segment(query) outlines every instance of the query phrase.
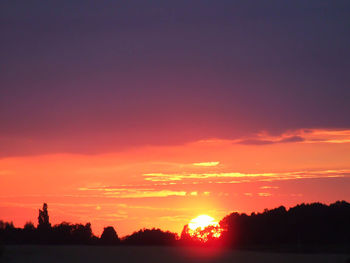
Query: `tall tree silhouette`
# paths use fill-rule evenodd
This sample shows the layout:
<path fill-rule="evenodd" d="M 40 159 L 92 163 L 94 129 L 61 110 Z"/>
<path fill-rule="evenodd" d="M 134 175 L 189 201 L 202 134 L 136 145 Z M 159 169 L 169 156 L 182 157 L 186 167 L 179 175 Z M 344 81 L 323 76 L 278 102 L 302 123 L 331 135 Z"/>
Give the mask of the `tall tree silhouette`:
<path fill-rule="evenodd" d="M 44 229 L 50 229 L 51 227 L 51 225 L 49 221 L 48 208 L 47 204 L 45 203 L 44 202 L 42 210 L 40 209 L 39 208 L 38 224 L 38 228 L 39 230 Z"/>

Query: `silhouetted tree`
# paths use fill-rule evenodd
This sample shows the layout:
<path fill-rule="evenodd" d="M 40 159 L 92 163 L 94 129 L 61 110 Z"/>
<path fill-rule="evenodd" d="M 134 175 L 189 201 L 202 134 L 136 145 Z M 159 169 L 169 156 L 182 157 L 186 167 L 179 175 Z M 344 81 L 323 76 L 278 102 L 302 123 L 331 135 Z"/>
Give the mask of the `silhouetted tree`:
<path fill-rule="evenodd" d="M 38 243 L 45 244 L 49 244 L 53 242 L 52 231 L 50 221 L 49 223 L 48 207 L 46 203 L 44 203 L 43 206 L 42 210 L 40 209 L 39 208 L 38 222 L 37 231 Z"/>
<path fill-rule="evenodd" d="M 34 224 L 30 221 L 28 223 L 27 221 L 25 225 L 24 226 L 24 230 L 33 231 L 35 230 L 35 228 Z"/>
<path fill-rule="evenodd" d="M 31 222 L 26 222 L 26 224 L 24 226 L 22 233 L 22 238 L 21 243 L 30 244 L 35 243 L 37 239 L 37 234 L 36 229 L 33 223 Z"/>
<path fill-rule="evenodd" d="M 39 210 L 38 225 L 37 229 L 32 222 L 28 222 L 25 224 L 23 229 L 15 228 L 12 222 L 6 222 L 0 221 L 0 244 L 2 239 L 3 243 L 12 244 L 98 244 L 98 239 L 92 232 L 90 223 L 84 224 L 71 224 L 66 222 L 50 227 L 47 204 L 43 204 L 43 210 Z"/>
<path fill-rule="evenodd" d="M 132 245 L 174 245 L 178 237 L 176 233 L 174 233 L 167 231 L 161 231 L 163 230 L 152 228 L 154 229 L 143 229 L 133 233 L 132 235 L 126 236 L 123 240 L 123 244 Z"/>
<path fill-rule="evenodd" d="M 17 242 L 21 240 L 21 237 L 17 228 L 15 228 L 13 222 L 5 222 L 0 220 L 0 243 L 16 244 Z"/>
<path fill-rule="evenodd" d="M 190 234 L 190 232 L 188 224 L 186 224 L 183 229 L 181 234 L 180 243 L 182 245 L 184 245 L 189 246 L 187 245 L 196 246 L 209 246 L 221 244 L 221 237 L 217 237 L 217 235 L 220 231 L 221 234 L 221 227 L 218 225 L 210 225 L 202 229 L 199 229 L 195 230 L 193 234 Z"/>
<path fill-rule="evenodd" d="M 79 224 L 71 224 L 67 222 L 61 222 L 63 223 L 53 226 L 51 235 L 52 243 L 59 244 L 92 244 L 94 236 L 93 236 L 90 223 L 85 224 L 87 225 Z"/>
<path fill-rule="evenodd" d="M 182 232 L 181 233 L 181 237 L 180 235 L 181 240 L 186 241 L 192 240 L 192 238 L 189 233 L 189 227 L 187 223 L 183 228 Z"/>
<path fill-rule="evenodd" d="M 120 242 L 120 240 L 115 230 L 112 226 L 107 226 L 109 227 L 105 227 L 101 236 L 100 240 L 102 244 L 107 245 L 112 245 L 119 244 Z"/>
<path fill-rule="evenodd" d="M 328 206 L 320 203 L 305 204 L 301 204 L 291 208 L 287 211 L 283 206 L 270 210 L 265 209 L 263 213 L 252 213 L 249 217 L 245 214 L 232 213 L 224 218 L 220 223 L 222 227 L 226 230 L 222 237 L 230 246 L 237 247 L 283 247 L 294 248 L 297 250 L 314 249 L 314 247 L 346 247 L 350 250 L 350 204 L 344 201 L 339 201 Z"/>
<path fill-rule="evenodd" d="M 38 224 L 38 229 L 48 229 L 52 226 L 51 225 L 49 222 L 48 207 L 46 203 L 44 203 L 43 206 L 42 210 L 39 209 Z"/>

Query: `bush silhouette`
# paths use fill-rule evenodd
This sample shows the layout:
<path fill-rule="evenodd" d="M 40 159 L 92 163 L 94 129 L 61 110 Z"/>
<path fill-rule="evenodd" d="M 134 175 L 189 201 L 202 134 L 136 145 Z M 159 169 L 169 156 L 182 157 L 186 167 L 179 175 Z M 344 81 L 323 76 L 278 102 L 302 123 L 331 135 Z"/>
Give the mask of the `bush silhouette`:
<path fill-rule="evenodd" d="M 107 226 L 109 227 L 105 227 L 102 234 L 100 239 L 101 243 L 101 244 L 108 245 L 112 245 L 119 244 L 120 242 L 120 240 L 115 230 L 112 226 Z"/>
<path fill-rule="evenodd" d="M 124 238 L 123 241 L 124 244 L 133 245 L 174 245 L 177 239 L 177 234 L 166 231 L 166 232 L 159 229 L 158 229 L 152 228 L 154 229 L 143 229 L 136 232 Z"/>

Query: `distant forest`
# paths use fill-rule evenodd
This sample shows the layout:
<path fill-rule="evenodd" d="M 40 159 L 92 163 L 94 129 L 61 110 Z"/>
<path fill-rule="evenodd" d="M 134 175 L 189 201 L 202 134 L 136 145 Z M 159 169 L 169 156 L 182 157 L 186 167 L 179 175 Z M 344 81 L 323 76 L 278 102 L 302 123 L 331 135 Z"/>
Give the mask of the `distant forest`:
<path fill-rule="evenodd" d="M 175 233 L 158 229 L 143 229 L 124 237 L 120 238 L 114 228 L 110 226 L 104 228 L 102 235 L 98 237 L 92 233 L 91 224 L 73 224 L 65 222 L 52 226 L 49 221 L 48 207 L 45 203 L 42 209 L 39 209 L 38 222 L 37 227 L 31 222 L 26 223 L 24 228 L 15 228 L 13 223 L 0 221 L 0 242 L 4 244 L 48 244 L 52 245 L 71 244 L 102 245 L 181 245 L 185 244 L 206 246 L 219 245 L 235 248 L 294 248 L 300 250 L 304 248 L 321 247 L 350 251 L 350 204 L 344 201 L 338 201 L 329 205 L 319 203 L 303 204 L 287 209 L 283 206 L 270 210 L 266 209 L 261 213 L 253 213 L 249 215 L 242 213 L 232 213 L 223 218 L 220 222 L 220 227 L 224 230 L 219 238 L 211 238 L 204 243 L 189 235 L 184 230 L 180 237 Z M 211 231 L 209 227 L 202 231 Z"/>

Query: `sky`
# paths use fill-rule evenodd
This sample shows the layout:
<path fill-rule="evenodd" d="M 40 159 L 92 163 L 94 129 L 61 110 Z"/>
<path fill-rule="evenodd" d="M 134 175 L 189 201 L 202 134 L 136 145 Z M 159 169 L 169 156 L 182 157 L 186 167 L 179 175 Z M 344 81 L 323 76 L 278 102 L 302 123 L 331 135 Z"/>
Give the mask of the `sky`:
<path fill-rule="evenodd" d="M 65 221 L 76 223 L 91 222 L 94 233 L 100 234 L 104 226 L 112 225 L 121 237 L 144 227 L 156 227 L 180 233 L 184 225 L 197 215 L 207 214 L 218 220 L 233 211 L 249 213 L 283 205 L 289 207 L 304 202 L 333 202 L 337 200 L 350 200 L 350 87 L 350 19 L 350 2 L 345 0 L 245 1 L 180 1 L 67 1 L 29 1 L 5 0 L 0 2 L 0 218 L 22 227 L 26 221 L 37 222 L 38 209 L 47 201 L 52 225 Z"/>

